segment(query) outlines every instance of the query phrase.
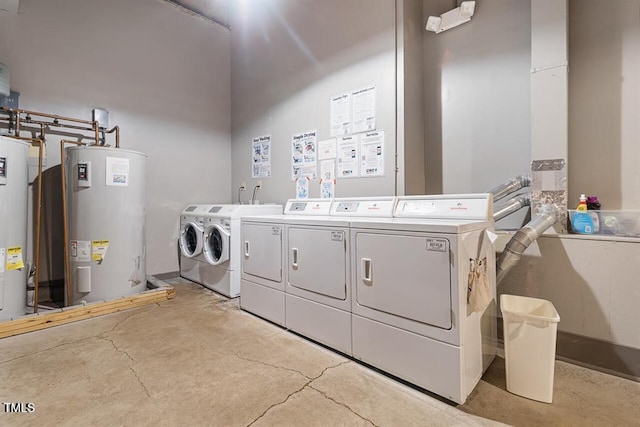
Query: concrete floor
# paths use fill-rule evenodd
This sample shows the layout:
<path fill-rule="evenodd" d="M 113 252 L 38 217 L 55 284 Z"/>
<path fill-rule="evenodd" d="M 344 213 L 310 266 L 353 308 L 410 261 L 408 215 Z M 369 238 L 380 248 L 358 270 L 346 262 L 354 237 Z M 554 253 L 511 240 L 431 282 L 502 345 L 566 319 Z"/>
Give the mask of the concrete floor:
<path fill-rule="evenodd" d="M 505 392 L 504 360 L 498 357 L 465 405 L 456 407 L 405 385 L 240 310 L 236 300 L 228 300 L 201 287 L 178 279 L 172 282 L 177 292 L 174 300 L 71 324 L 0 340 L 0 402 L 34 403 L 35 412 L 7 413 L 0 407 L 0 425 L 219 425 L 223 426 L 276 425 L 364 425 L 480 426 L 506 423 L 514 425 L 640 425 L 640 384 L 557 361 L 554 403 L 550 405 L 529 400 Z"/>

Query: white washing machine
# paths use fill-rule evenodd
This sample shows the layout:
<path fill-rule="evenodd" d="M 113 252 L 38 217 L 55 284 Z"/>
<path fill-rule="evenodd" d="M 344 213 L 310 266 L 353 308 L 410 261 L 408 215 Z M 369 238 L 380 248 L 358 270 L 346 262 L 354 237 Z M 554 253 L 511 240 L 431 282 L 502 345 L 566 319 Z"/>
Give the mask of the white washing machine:
<path fill-rule="evenodd" d="M 350 236 L 349 231 L 350 221 L 357 217 L 392 217 L 395 197 L 334 199 L 328 216 L 307 215 L 306 210 L 301 210 L 300 215 L 292 215 L 286 219 L 286 233 L 287 263 L 285 316 L 287 328 L 344 353 L 352 355 L 351 316 L 351 279 Z"/>
<path fill-rule="evenodd" d="M 285 264 L 287 257 L 286 249 L 285 226 L 287 219 L 301 215 L 310 216 L 328 216 L 330 211 L 331 199 L 312 199 L 300 200 L 292 199 L 287 202 L 283 215 L 272 215 L 247 216 L 242 219 L 243 258 L 242 265 L 242 287 L 243 291 L 240 300 L 240 305 L 242 309 L 257 315 L 281 326 L 285 326 L 285 296 L 286 274 L 287 268 Z"/>
<path fill-rule="evenodd" d="M 353 357 L 458 403 L 463 404 L 495 356 L 496 332 L 495 273 L 495 251 L 489 231 L 493 228 L 491 196 L 487 194 L 473 195 L 399 197 L 393 219 L 359 220 L 351 222 L 352 306 Z M 472 312 L 468 307 L 468 277 L 471 260 L 485 259 L 492 298 L 488 307 L 481 312 Z"/>
<path fill-rule="evenodd" d="M 271 214 L 282 213 L 282 205 L 193 205 L 186 208 L 181 215 L 181 227 L 180 242 L 181 256 L 180 275 L 228 297 L 234 298 L 240 295 L 240 277 L 241 249 L 240 220 L 243 215 Z"/>

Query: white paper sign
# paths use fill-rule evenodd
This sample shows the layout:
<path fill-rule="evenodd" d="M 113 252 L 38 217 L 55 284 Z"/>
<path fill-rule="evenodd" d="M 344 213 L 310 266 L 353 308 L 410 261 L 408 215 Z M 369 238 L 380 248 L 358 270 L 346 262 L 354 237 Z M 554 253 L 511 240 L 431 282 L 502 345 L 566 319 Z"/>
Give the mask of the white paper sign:
<path fill-rule="evenodd" d="M 358 135 L 351 135 L 338 138 L 337 145 L 338 162 L 337 169 L 337 178 L 344 178 L 359 177 L 359 145 L 358 143 L 359 139 Z"/>
<path fill-rule="evenodd" d="M 296 179 L 296 198 L 299 199 L 304 199 L 308 198 L 309 194 L 309 178 L 307 177 L 300 177 Z"/>
<path fill-rule="evenodd" d="M 376 116 L 375 112 L 376 102 L 376 86 L 371 86 L 366 88 L 358 90 L 352 92 L 352 132 L 355 133 L 376 130 Z"/>
<path fill-rule="evenodd" d="M 363 177 L 384 176 L 384 131 L 378 131 L 376 132 L 368 132 L 360 136 L 360 151 L 361 155 L 360 174 Z"/>
<path fill-rule="evenodd" d="M 292 135 L 292 173 L 291 178 L 293 182 L 300 177 L 308 177 L 314 180 L 317 176 L 317 157 L 316 155 L 317 133 L 316 129 L 298 134 Z"/>
<path fill-rule="evenodd" d="M 332 97 L 330 101 L 330 132 L 332 137 L 334 136 L 343 135 L 351 133 L 351 95 L 348 93 L 343 94 Z"/>
<path fill-rule="evenodd" d="M 270 164 L 271 152 L 271 135 L 265 135 L 252 138 L 252 178 L 265 178 L 270 177 L 271 168 Z"/>
<path fill-rule="evenodd" d="M 70 249 L 69 253 L 71 261 L 82 262 L 87 262 L 91 261 L 91 241 L 82 241 L 72 240 L 68 243 L 70 244 Z"/>
<path fill-rule="evenodd" d="M 5 253 L 5 248 L 0 248 L 0 273 L 4 273 L 5 271 L 5 257 L 6 251 Z"/>
<path fill-rule="evenodd" d="M 321 198 L 331 198 L 335 197 L 335 159 L 328 159 L 320 162 L 320 190 Z"/>
<path fill-rule="evenodd" d="M 128 186 L 129 168 L 129 159 L 123 158 L 106 157 L 106 186 Z"/>
<path fill-rule="evenodd" d="M 336 138 L 320 141 L 318 143 L 318 160 L 323 160 L 335 158 L 337 157 L 336 152 Z"/>

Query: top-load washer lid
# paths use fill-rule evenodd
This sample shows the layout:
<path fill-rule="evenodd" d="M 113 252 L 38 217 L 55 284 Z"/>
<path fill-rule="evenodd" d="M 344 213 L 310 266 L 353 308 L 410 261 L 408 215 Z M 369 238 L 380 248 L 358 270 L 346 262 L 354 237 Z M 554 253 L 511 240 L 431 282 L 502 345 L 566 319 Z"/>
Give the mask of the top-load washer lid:
<path fill-rule="evenodd" d="M 188 258 L 192 258 L 199 255 L 202 251 L 203 245 L 203 227 L 195 221 L 188 221 L 182 228 L 179 243 L 182 255 Z"/>
<path fill-rule="evenodd" d="M 229 260 L 230 233 L 220 224 L 213 224 L 206 228 L 204 235 L 204 241 L 203 250 L 204 256 L 208 263 L 215 265 L 219 265 Z"/>

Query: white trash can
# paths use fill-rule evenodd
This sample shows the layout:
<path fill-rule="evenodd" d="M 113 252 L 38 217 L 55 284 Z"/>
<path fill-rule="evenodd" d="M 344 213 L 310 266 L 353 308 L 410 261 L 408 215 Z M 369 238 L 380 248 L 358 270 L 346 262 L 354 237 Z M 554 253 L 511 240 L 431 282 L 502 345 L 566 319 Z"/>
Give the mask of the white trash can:
<path fill-rule="evenodd" d="M 503 294 L 500 298 L 500 303 L 503 321 L 506 374 L 506 385 L 509 392 L 542 402 L 552 403 L 553 393 L 557 325 L 560 320 L 559 315 L 551 302 L 541 299 Z"/>

